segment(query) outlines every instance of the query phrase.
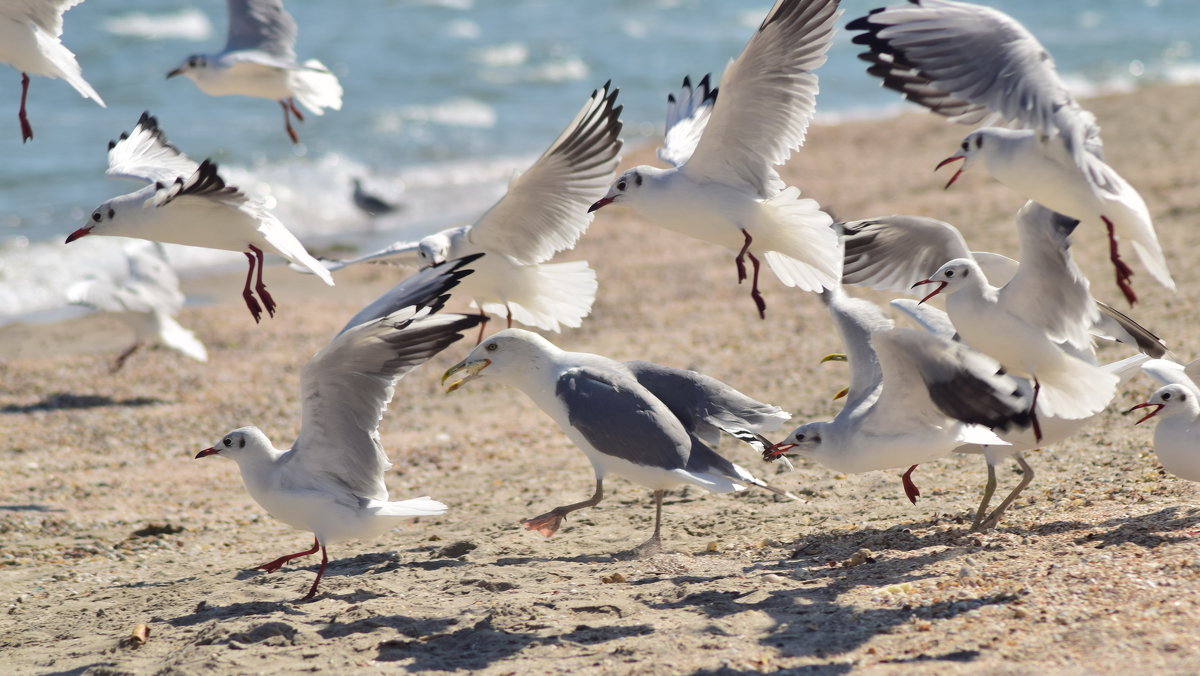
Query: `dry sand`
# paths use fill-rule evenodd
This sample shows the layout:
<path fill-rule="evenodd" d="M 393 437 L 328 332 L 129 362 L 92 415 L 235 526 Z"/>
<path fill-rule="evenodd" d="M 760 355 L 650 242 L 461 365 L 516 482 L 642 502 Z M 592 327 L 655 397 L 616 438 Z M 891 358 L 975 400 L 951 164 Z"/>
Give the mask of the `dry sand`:
<path fill-rule="evenodd" d="M 0 331 L 0 660 L 6 673 L 124 674 L 477 671 L 490 674 L 1061 673 L 1195 672 L 1200 664 L 1200 549 L 1189 531 L 1200 526 L 1197 487 L 1161 472 L 1150 447 L 1151 431 L 1116 413 L 1148 396 L 1155 385 L 1137 378 L 1097 425 L 1051 451 L 1031 453 L 1036 479 L 995 533 L 971 534 L 966 527 L 986 473 L 979 456 L 944 459 L 917 470 L 923 494 L 916 507 L 905 501 L 894 471 L 845 476 L 809 464 L 783 475 L 731 442 L 721 445 L 726 455 L 807 498 L 803 504 L 779 502 L 762 490 L 715 496 L 691 487 L 670 493 L 664 511 L 667 553 L 631 563 L 609 555 L 646 538 L 654 512 L 646 490 L 614 478 L 602 505 L 573 516 L 553 539 L 523 531 L 518 521 L 591 493 L 588 463 L 546 416 L 515 391 L 475 383 L 447 397 L 436 377 L 470 347 L 459 343 L 402 382 L 381 431 L 396 465 L 386 479 L 395 498 L 429 494 L 452 506 L 446 517 L 417 520 L 376 540 L 335 545 L 321 595 L 299 604 L 317 563 L 304 559 L 271 575 L 252 567 L 310 544 L 310 536 L 273 521 L 247 496 L 231 461 L 191 459 L 228 429 L 254 423 L 285 447 L 298 432 L 297 370 L 353 312 L 405 274 L 383 266 L 345 272 L 333 290 L 276 266 L 267 273 L 281 312 L 256 327 L 238 297 L 240 275 L 191 281 L 188 291 L 215 299 L 182 315 L 211 349 L 207 366 L 160 349 L 133 356 L 122 373 L 110 377 L 107 364 L 128 338 L 119 324 L 101 317 Z M 845 366 L 816 363 L 839 344 L 817 298 L 765 282 L 769 321 L 759 321 L 728 253 L 606 209 L 571 256 L 589 259 L 602 280 L 599 298 L 584 328 L 555 338 L 563 347 L 696 368 L 794 412 L 796 422 L 833 416 Z M 976 248 L 1015 254 L 1016 195 L 976 172 L 945 193 L 931 168 L 956 146 L 965 129 L 917 112 L 891 121 L 815 127 L 786 176 L 843 218 L 919 212 L 959 224 Z M 1181 289 L 1173 296 L 1139 273 L 1136 317 L 1165 337 L 1183 359 L 1194 357 L 1198 254 L 1200 88 L 1158 88 L 1088 102 L 1104 127 L 1108 160 L 1143 192 Z M 1120 305 L 1100 231 L 1084 230 L 1075 247 L 1098 296 Z M 1019 479 L 1011 464 L 1000 472 L 1003 492 Z M 145 645 L 126 639 L 139 623 L 150 629 Z M 1120 348 L 1104 348 L 1103 359 L 1125 355 Z M 652 157 L 640 150 L 624 163 Z"/>

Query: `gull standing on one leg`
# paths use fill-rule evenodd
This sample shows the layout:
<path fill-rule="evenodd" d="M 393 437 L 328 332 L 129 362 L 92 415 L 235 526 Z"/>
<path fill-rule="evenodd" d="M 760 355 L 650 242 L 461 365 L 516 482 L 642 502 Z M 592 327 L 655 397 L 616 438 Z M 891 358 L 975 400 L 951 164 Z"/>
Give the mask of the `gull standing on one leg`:
<path fill-rule="evenodd" d="M 686 78 L 679 98 L 669 98 L 667 133 L 658 157 L 674 166 L 664 169 L 640 165 L 620 175 L 603 198 L 591 206 L 592 211 L 610 204 L 626 204 L 654 224 L 735 250 L 739 283 L 746 278 L 744 259 L 748 257 L 753 268 L 751 293 L 760 317 L 765 318 L 765 304 L 758 287 L 761 254 L 783 284 L 814 292 L 837 285 L 842 259 L 836 235 L 829 227 L 832 220 L 813 199 L 801 199 L 799 189 L 785 186 L 774 167 L 786 161 L 793 150 L 802 146 L 815 109 L 818 81 L 815 70 L 825 62 L 839 14 L 837 0 L 778 0 L 740 55 L 726 67 L 718 89 L 709 90 L 707 75 L 695 90 Z"/>

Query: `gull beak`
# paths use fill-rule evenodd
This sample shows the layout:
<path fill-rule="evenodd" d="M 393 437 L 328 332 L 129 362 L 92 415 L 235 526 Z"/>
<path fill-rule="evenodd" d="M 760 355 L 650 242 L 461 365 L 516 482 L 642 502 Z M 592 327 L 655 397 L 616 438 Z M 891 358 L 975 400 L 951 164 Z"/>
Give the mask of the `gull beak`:
<path fill-rule="evenodd" d="M 169 79 L 183 73 L 183 68 L 177 68 L 167 73 L 166 78 Z"/>
<path fill-rule="evenodd" d="M 92 226 L 86 226 L 78 229 L 69 235 L 65 241 L 66 243 L 70 243 L 91 233 Z"/>
<path fill-rule="evenodd" d="M 195 457 L 195 459 L 198 459 L 209 456 L 219 454 L 220 450 L 216 448 L 211 447 L 200 451 Z"/>
<path fill-rule="evenodd" d="M 794 443 L 781 443 L 775 444 L 766 449 L 763 453 L 764 460 L 768 461 L 772 461 L 784 455 L 785 452 L 798 445 Z"/>
<path fill-rule="evenodd" d="M 833 396 L 832 400 L 836 401 L 847 396 L 849 389 L 848 387 L 844 387 Z"/>
<path fill-rule="evenodd" d="M 1166 405 L 1146 402 L 1138 404 L 1125 411 L 1124 414 L 1130 413 L 1137 409 L 1146 408 L 1152 408 L 1154 409 L 1135 422 L 1134 425 L 1139 424 L 1155 416 Z"/>
<path fill-rule="evenodd" d="M 965 163 L 966 157 L 960 154 L 956 154 L 943 160 L 936 165 L 935 172 L 944 166 L 958 160 L 964 160 L 964 165 L 958 169 L 945 185 L 943 189 L 948 189 L 959 177 L 963 172 L 965 168 Z"/>
<path fill-rule="evenodd" d="M 616 198 L 607 196 L 602 198 L 591 205 L 588 209 L 588 213 L 591 213 L 600 209 L 605 206 L 614 202 Z"/>
<path fill-rule="evenodd" d="M 921 299 L 918 304 L 922 304 L 929 300 L 938 294 L 944 289 L 948 282 L 941 280 L 925 279 L 915 283 L 911 288 L 926 284 L 938 284 L 938 287 Z"/>
<path fill-rule="evenodd" d="M 847 355 L 843 353 L 831 353 L 821 358 L 820 363 L 825 363 L 830 361 L 834 361 L 847 362 L 848 360 Z"/>
<path fill-rule="evenodd" d="M 481 359 L 476 361 L 464 361 L 457 364 L 446 371 L 443 375 L 441 381 L 443 386 L 446 386 L 446 382 L 450 377 L 460 373 L 464 374 L 452 381 L 447 387 L 447 393 L 453 392 L 466 383 L 479 377 L 479 373 L 493 363 L 488 359 Z"/>

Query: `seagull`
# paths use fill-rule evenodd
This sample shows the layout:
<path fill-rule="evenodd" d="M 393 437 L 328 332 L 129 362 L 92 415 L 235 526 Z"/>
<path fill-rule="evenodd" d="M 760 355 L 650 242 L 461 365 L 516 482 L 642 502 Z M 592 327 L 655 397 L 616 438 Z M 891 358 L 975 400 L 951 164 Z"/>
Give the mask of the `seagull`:
<path fill-rule="evenodd" d="M 841 231 L 844 250 L 843 283 L 890 291 L 911 292 L 916 282 L 931 277 L 941 265 L 952 259 L 973 258 L 991 284 L 1001 287 L 1013 278 L 1020 266 L 1019 262 L 1000 254 L 971 250 L 959 230 L 951 224 L 928 217 L 905 215 L 893 215 L 840 223 L 835 226 Z M 1099 314 L 1089 329 L 1091 336 L 1138 346 L 1139 350 L 1154 358 L 1163 357 L 1168 351 L 1162 339 L 1117 309 L 1101 301 L 1093 299 Z M 1023 299 L 1020 304 L 1031 302 L 1035 299 Z"/>
<path fill-rule="evenodd" d="M 445 372 L 442 381 L 450 392 L 475 379 L 489 379 L 519 388 L 547 413 L 587 456 L 596 474 L 595 493 L 585 501 L 559 507 L 523 522 L 524 527 L 548 537 L 554 534 L 568 513 L 598 504 L 603 496 L 603 480 L 611 472 L 654 490 L 656 510 L 654 535 L 629 553 L 641 557 L 661 550 L 661 511 L 664 489 L 686 482 L 713 492 L 732 492 L 754 485 L 795 500 L 790 494 L 770 486 L 716 453 L 700 439 L 716 437 L 715 429 L 729 431 L 730 426 L 749 432 L 765 431 L 777 427 L 791 416 L 773 406 L 754 401 L 720 381 L 688 372 L 643 362 L 622 363 L 594 354 L 563 351 L 538 334 L 520 329 L 504 329 L 476 346 L 468 356 Z"/>
<path fill-rule="evenodd" d="M 665 169 L 640 165 L 621 174 L 604 197 L 590 206 L 593 211 L 610 204 L 624 204 L 656 225 L 735 250 L 739 284 L 746 279 L 745 259 L 749 257 L 753 270 L 751 295 L 760 316 L 765 319 L 765 304 L 758 287 L 761 254 L 783 284 L 814 292 L 837 285 L 841 257 L 831 219 L 813 199 L 801 199 L 798 187 L 786 187 L 775 169 L 803 144 L 808 126 L 814 114 L 819 81 L 814 71 L 825 62 L 839 14 L 837 0 L 778 0 L 738 58 L 727 66 L 718 89 L 710 89 L 708 75 L 694 88 L 686 77 L 679 97 L 669 96 L 666 136 L 657 156 L 672 167 Z"/>
<path fill-rule="evenodd" d="M 1139 424 L 1155 417 L 1159 419 L 1154 434 L 1154 448 L 1160 462 L 1165 470 L 1181 478 L 1191 481 L 1200 481 L 1200 389 L 1195 382 L 1200 376 L 1200 361 L 1194 361 L 1184 366 L 1168 360 L 1151 360 L 1141 368 L 1164 385 L 1154 392 L 1149 401 L 1135 405 L 1126 413 L 1143 408 L 1152 409 L 1134 424 Z"/>
<path fill-rule="evenodd" d="M 960 151 L 940 163 L 937 168 L 962 159 L 963 164 L 946 185 L 947 189 L 978 158 L 994 178 L 1031 200 L 1079 220 L 1106 227 L 1118 287 L 1131 305 L 1138 299 L 1130 282 L 1132 271 L 1119 255 L 1118 239 L 1127 239 L 1152 277 L 1170 290 L 1175 288 L 1144 201 L 1135 189 L 1103 160 L 1099 128 L 1093 115 L 1076 102 L 1059 76 L 1050 55 L 1028 30 L 1009 16 L 993 8 L 948 0 L 914 0 L 877 10 L 846 25 L 849 30 L 861 31 L 852 42 L 868 46 L 860 58 L 873 64 L 867 72 L 882 79 L 884 86 L 900 92 L 908 99 L 956 122 L 968 125 L 1006 123 L 1016 128 L 983 126 L 964 138 Z"/>
<path fill-rule="evenodd" d="M 506 317 L 510 328 L 513 321 L 557 333 L 562 326 L 576 328 L 589 313 L 597 291 L 596 275 L 585 261 L 546 263 L 555 253 L 572 248 L 591 222 L 587 207 L 604 192 L 619 162 L 621 106 L 615 105 L 618 90 L 609 83 L 594 91 L 570 124 L 527 171 L 511 179 L 506 194 L 474 223 L 437 232 L 414 242 L 397 242 L 381 250 L 347 260 L 325 260 L 325 267 L 334 271 L 351 264 L 372 261 L 433 265 L 448 259 L 483 252 L 487 254 L 455 292 L 472 299 L 482 312 Z"/>
<path fill-rule="evenodd" d="M 157 242 L 135 241 L 124 247 L 127 269 L 125 276 L 119 279 L 95 277 L 81 280 L 68 287 L 66 295 L 69 302 L 112 314 L 135 332 L 135 342 L 117 357 L 111 369 L 112 374 L 118 372 L 130 356 L 144 345 L 159 343 L 200 362 L 207 362 L 207 352 L 203 343 L 189 330 L 180 325 L 174 318 L 182 308 L 185 298 L 179 287 L 179 280 L 168 260 L 163 245 Z"/>
<path fill-rule="evenodd" d="M 1118 378 L 1090 362 L 1091 340 L 1088 331 L 1098 315 L 1087 281 L 1070 256 L 1068 238 L 1079 222 L 1050 210 L 1030 201 L 1017 214 L 1022 264 L 1014 276 L 1001 289 L 992 285 L 974 258 L 958 258 L 945 263 L 929 278 L 915 283 L 938 285 L 921 302 L 946 291 L 946 309 L 959 334 L 967 344 L 999 361 L 1010 374 L 1034 381 L 1033 412 L 1071 419 L 1087 417 L 1103 409 L 1114 396 Z M 1033 420 L 1035 436 L 1042 437 L 1036 413 Z"/>
<path fill-rule="evenodd" d="M 1006 445 L 993 429 L 1029 426 L 1029 405 L 1015 378 L 1004 374 L 996 361 L 963 345 L 922 330 L 897 327 L 873 302 L 847 296 L 839 287 L 822 293 L 844 345 L 851 369 L 850 384 L 844 406 L 832 421 L 811 422 L 798 426 L 786 438 L 763 452 L 768 461 L 792 452 L 810 458 L 835 471 L 856 473 L 896 467 L 909 467 L 903 477 L 906 492 L 912 500 L 919 493 L 909 477 L 915 466 L 949 454 L 962 444 Z"/>
<path fill-rule="evenodd" d="M 996 527 L 1005 512 L 1034 478 L 1034 471 L 1023 455 L 1025 451 L 1048 447 L 1077 433 L 1098 419 L 1101 411 L 1087 417 L 1071 419 L 1039 414 L 1042 438 L 1038 439 L 1032 428 L 1012 428 L 996 432 L 1008 445 L 965 444 L 954 449 L 955 453 L 979 453 L 985 456 L 988 476 L 982 497 L 971 527 L 971 531 L 985 531 Z M 920 304 L 910 299 L 892 300 L 891 305 L 903 312 L 928 331 L 947 339 L 956 339 L 956 330 L 944 312 L 927 304 Z M 988 509 L 997 484 L 995 467 L 1006 457 L 1012 457 L 1022 470 L 1022 476 L 1019 482 L 997 507 L 989 513 Z M 1100 366 L 1103 370 L 1116 375 L 1121 383 L 1127 383 L 1151 358 L 1141 353 Z M 1021 391 L 1032 391 L 1032 382 L 1018 378 Z"/>
<path fill-rule="evenodd" d="M 194 54 L 189 56 L 176 68 L 167 74 L 167 78 L 185 74 L 205 93 L 213 96 L 242 95 L 277 100 L 282 108 L 286 130 L 293 143 L 300 143 L 290 120 L 292 114 L 301 122 L 305 119 L 297 106 L 297 101 L 316 115 L 322 115 L 325 108 L 341 110 L 343 90 L 336 76 L 318 60 L 310 59 L 302 63 L 298 62 L 294 49 L 298 27 L 293 18 L 284 8 L 281 0 L 227 0 L 229 25 L 227 40 L 223 51 L 215 54 Z"/>
<path fill-rule="evenodd" d="M 131 237 L 163 242 L 242 252 L 250 262 L 242 297 L 256 322 L 260 320 L 263 306 L 274 317 L 275 305 L 263 282 L 263 252 L 276 254 L 293 263 L 304 267 L 332 286 L 332 276 L 261 202 L 226 184 L 219 175 L 217 165 L 209 159 L 197 164 L 168 142 L 156 119 L 148 113 L 143 113 L 133 131 L 109 143 L 107 175 L 143 181 L 149 184 L 141 189 L 104 202 L 91 213 L 91 222 L 66 237 L 67 244 L 89 234 Z M 250 288 L 257 270 L 257 282 L 254 288 L 262 302 L 261 307 Z"/>
<path fill-rule="evenodd" d="M 391 466 L 381 445 L 378 426 L 399 379 L 462 337 L 460 333 L 487 319 L 473 315 L 437 314 L 449 297 L 448 290 L 470 272 L 466 258 L 425 269 L 406 279 L 355 316 L 301 371 L 302 422 L 299 436 L 290 450 L 279 450 L 257 426 L 240 427 L 225 434 L 214 445 L 197 453 L 196 459 L 218 454 L 237 461 L 247 492 L 271 515 L 298 530 L 313 531 L 315 540 L 310 550 L 286 555 L 258 567 L 272 573 L 292 559 L 321 552 L 323 561 L 304 600 L 313 599 L 328 562 L 327 545 L 341 540 L 374 537 L 398 525 L 398 518 L 444 514 L 446 505 L 426 497 L 390 502 L 383 475 Z"/>
<path fill-rule="evenodd" d="M 374 217 L 388 214 L 398 210 L 399 206 L 384 200 L 376 195 L 364 191 L 362 187 L 362 182 L 360 178 L 353 178 L 353 184 L 354 188 L 352 198 L 355 205 L 370 216 Z"/>
<path fill-rule="evenodd" d="M 31 74 L 64 79 L 86 99 L 91 99 L 104 108 L 104 101 L 84 78 L 74 54 L 59 41 L 63 31 L 63 13 L 84 0 L 21 0 L 0 5 L 0 61 L 9 64 L 21 72 L 22 89 L 19 112 L 19 119 L 23 143 L 33 139 L 33 132 L 26 113 L 26 104 Z"/>

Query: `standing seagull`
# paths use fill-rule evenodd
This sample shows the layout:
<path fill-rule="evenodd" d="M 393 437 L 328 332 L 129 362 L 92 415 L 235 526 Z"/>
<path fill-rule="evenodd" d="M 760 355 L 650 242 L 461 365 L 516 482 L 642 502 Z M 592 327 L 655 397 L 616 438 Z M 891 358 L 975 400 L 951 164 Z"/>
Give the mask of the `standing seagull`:
<path fill-rule="evenodd" d="M 1145 203 L 1137 191 L 1103 161 L 1100 131 L 1093 115 L 1074 100 L 1056 71 L 1053 60 L 1036 38 L 1009 16 L 992 8 L 948 0 L 912 0 L 903 4 L 878 9 L 848 24 L 848 29 L 863 31 L 852 40 L 870 49 L 859 57 L 873 64 L 867 71 L 912 101 L 962 124 L 1010 123 L 1018 129 L 985 126 L 969 134 L 961 144 L 961 151 L 943 161 L 938 167 L 960 159 L 964 163 L 945 186 L 949 187 L 977 156 L 994 178 L 1025 197 L 1081 221 L 1105 225 L 1117 284 L 1131 305 L 1137 298 L 1130 282 L 1132 271 L 1119 255 L 1118 240 L 1126 237 L 1152 277 L 1169 289 L 1175 289 Z"/>
<path fill-rule="evenodd" d="M 300 141 L 291 124 L 290 114 L 301 122 L 305 119 L 296 105 L 297 100 L 316 115 L 323 115 L 323 108 L 341 109 L 343 91 L 338 79 L 319 60 L 311 59 L 299 64 L 294 49 L 298 29 L 294 20 L 283 7 L 282 0 L 227 0 L 229 26 L 226 46 L 217 54 L 191 54 L 176 68 L 167 74 L 168 78 L 183 74 L 192 79 L 203 92 L 212 96 L 241 95 L 277 100 L 283 109 L 285 128 L 294 144 Z"/>
<path fill-rule="evenodd" d="M 604 192 L 618 163 L 621 106 L 614 105 L 618 92 L 609 81 L 592 95 L 562 133 L 526 172 L 511 179 L 507 193 L 472 225 L 456 227 L 429 235 L 416 242 L 398 242 L 384 249 L 348 260 L 324 262 L 330 271 L 364 261 L 415 262 L 425 267 L 450 259 L 478 253 L 488 254 L 474 266 L 477 272 L 465 280 L 455 293 L 472 299 L 482 313 L 496 314 L 526 325 L 557 332 L 561 326 L 578 327 L 591 310 L 597 288 L 595 274 L 585 261 L 546 263 L 555 253 L 572 248 L 591 222 L 587 207 Z"/>
<path fill-rule="evenodd" d="M 799 189 L 785 186 L 774 167 L 784 162 L 805 140 L 806 130 L 814 114 L 819 81 L 814 71 L 825 62 L 838 19 L 837 0 L 778 0 L 738 58 L 727 66 L 717 90 L 709 90 L 707 75 L 694 90 L 686 78 L 679 98 L 669 97 L 667 132 L 658 157 L 674 166 L 664 169 L 641 165 L 623 173 L 591 210 L 623 203 L 657 225 L 735 250 L 739 284 L 746 279 L 744 259 L 748 257 L 753 267 L 751 296 L 761 317 L 765 317 L 765 303 L 758 288 L 760 262 L 754 252 L 761 253 L 783 284 L 811 292 L 837 285 L 841 258 L 836 234 L 829 228 L 832 220 L 813 199 L 801 199 Z"/>
<path fill-rule="evenodd" d="M 947 455 L 964 443 L 1006 445 L 990 428 L 1022 427 L 1029 425 L 1028 404 L 1015 378 L 1003 374 L 996 361 L 963 345 L 917 329 L 896 328 L 878 307 L 868 301 L 849 297 L 839 287 L 822 293 L 844 345 L 852 373 L 844 407 L 832 421 L 810 422 L 800 426 L 763 455 L 769 460 L 789 452 L 801 454 L 837 471 L 854 473 L 909 466 L 904 476 L 904 487 L 911 500 L 919 494 L 909 477 L 916 465 Z"/>
<path fill-rule="evenodd" d="M 58 40 L 63 31 L 63 13 L 84 0 L 20 0 L 0 4 L 0 60 L 11 65 L 22 73 L 22 89 L 19 114 L 23 143 L 33 139 L 33 132 L 26 113 L 26 104 L 31 74 L 64 79 L 84 97 L 95 100 L 98 105 L 105 107 L 103 100 L 82 76 L 80 67 L 73 53 Z"/>
<path fill-rule="evenodd" d="M 244 252 L 250 264 L 242 296 L 256 322 L 260 320 L 263 305 L 272 317 L 276 306 L 263 282 L 263 252 L 273 253 L 316 274 L 329 285 L 335 284 L 330 274 L 262 203 L 225 184 L 217 172 L 217 165 L 208 158 L 198 165 L 168 142 L 153 116 L 143 113 L 133 131 L 109 143 L 107 175 L 143 181 L 150 184 L 141 189 L 104 202 L 93 211 L 90 223 L 76 230 L 66 240 L 67 244 L 89 234 L 132 237 L 168 243 Z M 262 307 L 250 289 L 257 270 L 255 290 L 262 301 Z"/>
<path fill-rule="evenodd" d="M 1134 424 L 1139 424 L 1153 417 L 1160 418 L 1154 433 L 1154 448 L 1160 462 L 1165 470 L 1181 478 L 1191 481 L 1200 481 L 1200 389 L 1193 378 L 1199 375 L 1200 363 L 1194 361 L 1186 367 L 1168 360 L 1150 360 L 1143 366 L 1143 370 L 1165 385 L 1153 393 L 1149 401 L 1133 406 L 1128 412 L 1143 408 L 1152 409 Z"/>
<path fill-rule="evenodd" d="M 328 563 L 327 544 L 341 540 L 374 537 L 396 526 L 400 517 L 443 514 L 447 506 L 427 497 L 390 502 L 383 475 L 391 466 L 381 444 L 377 425 L 392 398 L 396 381 L 462 337 L 461 332 L 487 320 L 474 315 L 436 314 L 447 299 L 449 289 L 471 271 L 462 267 L 468 260 L 456 260 L 417 273 L 382 296 L 360 313 L 302 368 L 301 381 L 303 412 L 300 434 L 290 450 L 277 450 L 262 431 L 250 425 L 226 433 L 215 445 L 199 452 L 196 458 L 219 454 L 237 461 L 247 491 L 269 514 L 297 529 L 314 532 L 313 548 L 265 563 L 258 568 L 272 573 L 291 559 L 321 552 L 323 561 L 304 600 L 313 598 Z"/>
<path fill-rule="evenodd" d="M 776 427 L 790 416 L 776 407 L 752 400 L 719 381 L 644 362 L 622 363 L 594 354 L 563 351 L 539 335 L 519 329 L 506 329 L 481 342 L 467 357 L 444 373 L 443 384 L 449 379 L 448 392 L 474 379 L 488 378 L 522 390 L 552 418 L 592 463 L 596 479 L 594 495 L 584 501 L 560 507 L 522 522 L 525 527 L 548 537 L 554 534 L 568 513 L 598 504 L 603 496 L 603 480 L 608 473 L 617 473 L 654 491 L 656 510 L 654 535 L 630 552 L 639 556 L 660 550 L 661 509 L 664 489 L 686 482 L 716 493 L 743 490 L 748 483 L 796 499 L 752 476 L 747 470 L 721 457 L 698 438 L 715 433 L 711 426 L 726 429 L 717 419 L 741 418 L 732 424 L 747 430 L 764 430 Z"/>
<path fill-rule="evenodd" d="M 355 205 L 371 217 L 382 216 L 397 211 L 400 207 L 376 195 L 365 191 L 362 186 L 362 180 L 356 177 L 352 179 L 353 185 L 352 199 Z"/>
<path fill-rule="evenodd" d="M 174 319 L 183 306 L 185 298 L 179 287 L 179 280 L 167 259 L 163 244 L 136 240 L 124 248 L 128 271 L 124 278 L 110 279 L 96 277 L 82 280 L 68 287 L 66 294 L 70 302 L 112 314 L 135 331 L 135 342 L 117 357 L 111 369 L 113 373 L 119 371 L 127 359 L 143 345 L 160 343 L 200 362 L 207 362 L 206 348 L 193 334 Z"/>

